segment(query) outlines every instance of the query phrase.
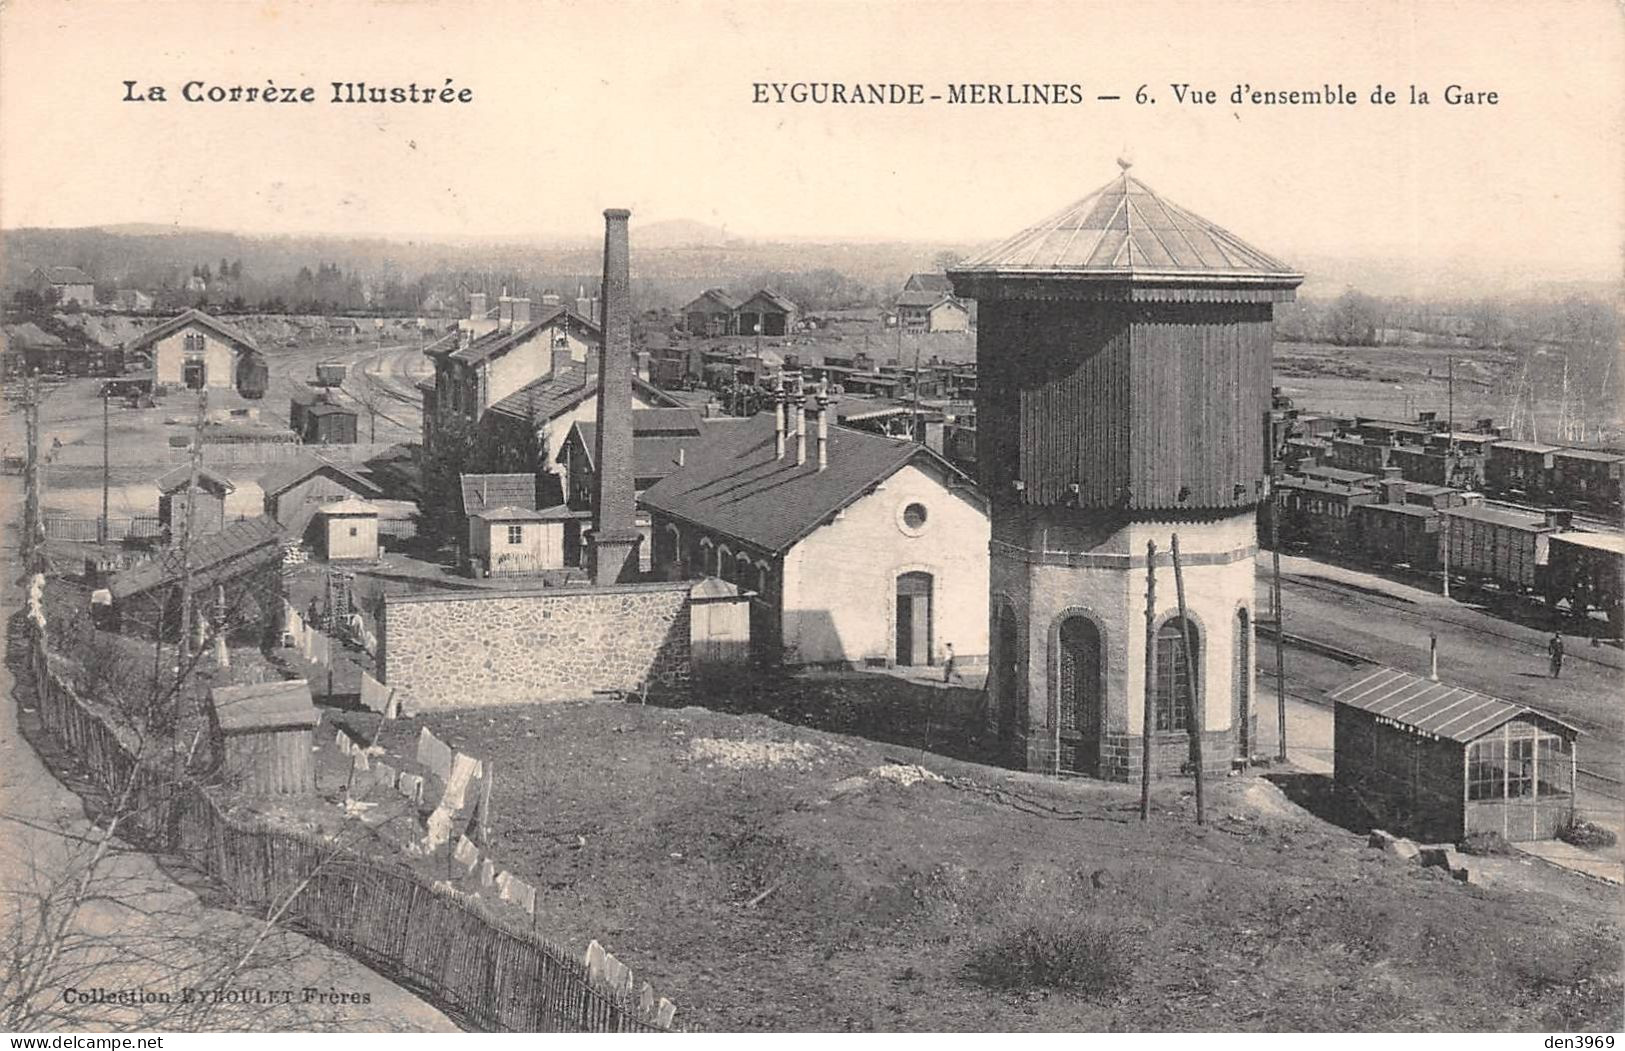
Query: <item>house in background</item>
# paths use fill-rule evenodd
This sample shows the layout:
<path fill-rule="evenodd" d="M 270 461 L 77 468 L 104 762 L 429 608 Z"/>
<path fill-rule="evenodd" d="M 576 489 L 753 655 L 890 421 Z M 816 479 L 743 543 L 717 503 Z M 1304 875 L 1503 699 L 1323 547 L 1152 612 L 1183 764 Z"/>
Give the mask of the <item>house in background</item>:
<path fill-rule="evenodd" d="M 435 367 L 434 381 L 418 384 L 423 396 L 423 437 L 425 450 L 432 452 L 437 435 L 453 424 L 476 428 L 491 407 L 539 380 L 586 366 L 601 345 L 602 334 L 597 325 L 565 307 L 553 307 L 533 321 L 529 299 L 501 296 L 495 319 L 486 316 L 483 293 L 471 295 L 471 316 L 464 327 L 424 351 Z"/>
<path fill-rule="evenodd" d="M 596 421 L 598 402 L 598 366 L 596 350 L 582 363 L 561 354 L 553 371 L 491 405 L 478 425 L 485 457 L 466 466 L 485 472 L 530 469 L 536 471 L 542 484 L 540 498 L 544 506 L 565 502 L 564 467 L 557 462 L 557 453 L 575 423 Z M 632 402 L 634 409 L 681 408 L 681 402 L 638 376 L 632 377 Z M 535 448 L 541 456 L 537 463 L 520 462 L 524 451 Z"/>
<path fill-rule="evenodd" d="M 735 333 L 741 335 L 783 336 L 794 330 L 799 310 L 794 302 L 771 289 L 763 289 L 756 292 L 735 309 Z"/>
<path fill-rule="evenodd" d="M 256 396 L 251 389 L 258 379 L 259 393 L 263 394 L 265 360 L 254 341 L 244 333 L 200 310 L 191 309 L 157 326 L 125 345 L 126 356 L 149 353 L 155 370 L 154 381 L 159 388 L 234 390 L 248 396 Z"/>
<path fill-rule="evenodd" d="M 334 463 L 314 454 L 304 453 L 293 459 L 274 466 L 259 481 L 263 494 L 265 515 L 277 522 L 291 538 L 305 538 L 312 521 L 322 505 L 351 498 L 366 500 L 375 499 L 383 495 L 377 486 L 348 467 Z"/>
<path fill-rule="evenodd" d="M 768 664 L 921 666 L 937 663 L 951 642 L 960 661 L 983 659 L 988 651 L 988 552 L 991 535 L 985 499 L 972 483 L 941 456 L 922 445 L 832 425 L 815 404 L 805 418 L 792 410 L 782 428 L 776 412 L 706 422 L 701 440 L 684 448 L 683 466 L 646 490 L 640 502 L 651 516 L 654 573 L 675 579 L 715 576 L 753 592 L 751 636 L 757 660 Z"/>
<path fill-rule="evenodd" d="M 649 488 L 682 467 L 687 448 L 694 446 L 703 434 L 700 412 L 692 409 L 662 408 L 642 408 L 633 410 L 633 442 L 632 459 L 635 494 L 639 497 Z M 556 459 L 564 465 L 566 502 L 573 510 L 592 512 L 596 473 L 594 460 L 597 430 L 596 420 L 574 422 Z M 637 512 L 636 525 L 643 538 L 639 551 L 642 571 L 652 569 L 652 537 L 648 512 L 641 510 Z"/>
<path fill-rule="evenodd" d="M 737 334 L 736 313 L 740 304 L 722 288 L 708 289 L 682 308 L 681 313 L 685 329 L 691 336 L 718 337 Z"/>
<path fill-rule="evenodd" d="M 197 492 L 189 526 L 194 536 L 220 530 L 227 524 L 224 508 L 225 498 L 236 489 L 230 480 L 204 467 L 198 469 Z M 187 503 L 191 480 L 190 464 L 176 467 L 156 480 L 159 491 L 158 515 L 160 526 L 170 538 L 178 538 L 188 526 Z"/>
<path fill-rule="evenodd" d="M 965 303 L 950 294 L 924 291 L 904 291 L 897 299 L 895 305 L 899 324 L 904 331 L 929 333 L 953 331 L 962 332 L 970 329 L 970 309 Z"/>
<path fill-rule="evenodd" d="M 54 266 L 35 269 L 31 276 L 35 291 L 43 294 L 48 290 L 55 290 L 59 305 L 64 306 L 74 303 L 83 308 L 95 306 L 94 279 L 80 268 L 71 266 Z"/>
<path fill-rule="evenodd" d="M 115 292 L 114 305 L 118 310 L 130 312 L 146 312 L 154 309 L 155 302 L 152 296 L 142 291 L 135 289 L 120 289 Z"/>

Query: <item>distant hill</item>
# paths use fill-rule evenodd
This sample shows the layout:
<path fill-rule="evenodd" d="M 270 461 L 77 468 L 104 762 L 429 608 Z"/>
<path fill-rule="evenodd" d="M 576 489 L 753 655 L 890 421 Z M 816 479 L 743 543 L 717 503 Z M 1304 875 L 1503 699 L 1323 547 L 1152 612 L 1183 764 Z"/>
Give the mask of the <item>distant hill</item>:
<path fill-rule="evenodd" d="M 724 229 L 684 218 L 654 222 L 646 225 L 634 224 L 632 234 L 636 245 L 647 248 L 707 246 L 719 246 L 727 244 L 731 239 Z"/>

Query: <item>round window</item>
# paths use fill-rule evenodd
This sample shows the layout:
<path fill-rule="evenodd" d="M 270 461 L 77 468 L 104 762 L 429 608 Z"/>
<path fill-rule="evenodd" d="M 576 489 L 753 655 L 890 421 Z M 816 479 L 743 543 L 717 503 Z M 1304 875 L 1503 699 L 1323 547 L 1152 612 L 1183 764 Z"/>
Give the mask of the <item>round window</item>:
<path fill-rule="evenodd" d="M 916 501 L 909 501 L 900 506 L 897 512 L 897 525 L 901 531 L 910 536 L 920 536 L 926 528 L 929 515 L 926 507 L 923 503 Z"/>

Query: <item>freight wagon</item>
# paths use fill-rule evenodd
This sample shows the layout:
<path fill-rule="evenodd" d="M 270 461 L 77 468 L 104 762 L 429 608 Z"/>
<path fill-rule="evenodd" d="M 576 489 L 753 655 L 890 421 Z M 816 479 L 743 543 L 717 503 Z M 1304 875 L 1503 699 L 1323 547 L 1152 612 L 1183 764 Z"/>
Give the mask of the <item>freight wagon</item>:
<path fill-rule="evenodd" d="M 347 364 L 342 362 L 326 362 L 317 364 L 315 385 L 321 387 L 341 387 L 345 381 L 347 374 Z"/>
<path fill-rule="evenodd" d="M 1625 535 L 1584 532 L 1569 532 L 1550 537 L 1549 557 L 1543 590 L 1550 606 L 1566 598 L 1575 613 L 1584 617 L 1591 608 L 1604 611 L 1617 634 L 1625 625 Z"/>
<path fill-rule="evenodd" d="M 1536 592 L 1543 581 L 1551 535 L 1569 527 L 1569 516 L 1566 512 L 1548 511 L 1543 516 L 1475 506 L 1465 506 L 1440 510 L 1446 564 L 1452 572 L 1466 578 L 1493 582 L 1502 589 L 1517 592 Z"/>

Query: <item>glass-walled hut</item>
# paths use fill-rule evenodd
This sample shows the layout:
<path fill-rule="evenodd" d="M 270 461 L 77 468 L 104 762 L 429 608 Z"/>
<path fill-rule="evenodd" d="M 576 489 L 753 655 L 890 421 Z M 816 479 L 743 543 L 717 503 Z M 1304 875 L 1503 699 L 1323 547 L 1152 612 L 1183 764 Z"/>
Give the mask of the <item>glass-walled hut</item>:
<path fill-rule="evenodd" d="M 1494 832 L 1513 842 L 1551 838 L 1574 817 L 1577 729 L 1530 708 L 1387 667 L 1368 673 L 1331 694 L 1334 703 L 1334 776 L 1338 790 L 1362 805 L 1389 831 L 1426 841 L 1457 842 L 1472 832 Z"/>

